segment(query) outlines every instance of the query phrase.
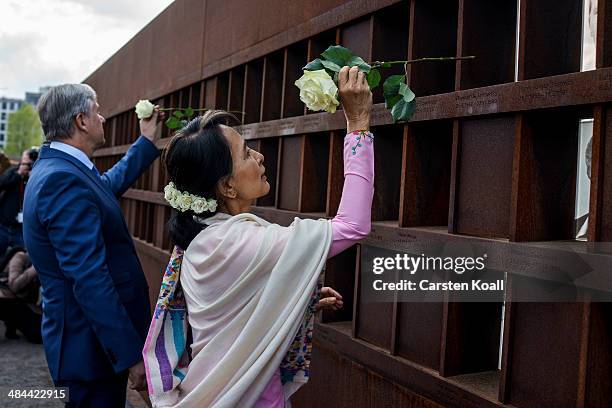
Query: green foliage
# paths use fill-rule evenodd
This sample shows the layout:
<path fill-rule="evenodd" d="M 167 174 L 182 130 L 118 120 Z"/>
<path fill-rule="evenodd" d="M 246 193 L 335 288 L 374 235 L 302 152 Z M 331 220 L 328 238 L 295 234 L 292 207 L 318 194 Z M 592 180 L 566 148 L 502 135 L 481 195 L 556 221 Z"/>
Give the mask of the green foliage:
<path fill-rule="evenodd" d="M 22 152 L 34 146 L 40 146 L 43 141 L 43 133 L 39 117 L 33 106 L 29 104 L 25 104 L 22 108 L 9 114 L 8 118 L 7 141 L 5 151 L 7 155 L 15 157 L 21 156 Z"/>
<path fill-rule="evenodd" d="M 367 81 L 370 88 L 371 89 L 372 89 L 376 88 L 379 84 L 381 79 L 381 75 L 379 71 L 376 69 L 372 69 L 367 75 Z"/>
<path fill-rule="evenodd" d="M 371 90 L 375 89 L 379 85 L 382 78 L 380 72 L 380 68 L 391 68 L 392 62 L 374 62 L 373 66 L 364 61 L 361 57 L 355 55 L 347 48 L 337 45 L 329 46 L 319 57 L 309 63 L 302 69 L 311 71 L 325 69 L 328 74 L 337 82 L 338 78 L 338 73 L 344 65 L 350 67 L 357 66 L 363 72 L 367 74 L 366 77 Z M 394 121 L 406 121 L 410 119 L 416 110 L 416 96 L 406 83 L 405 75 L 391 75 L 383 82 L 383 92 L 386 108 L 390 110 Z M 402 63 L 402 61 L 394 61 L 393 64 Z"/>

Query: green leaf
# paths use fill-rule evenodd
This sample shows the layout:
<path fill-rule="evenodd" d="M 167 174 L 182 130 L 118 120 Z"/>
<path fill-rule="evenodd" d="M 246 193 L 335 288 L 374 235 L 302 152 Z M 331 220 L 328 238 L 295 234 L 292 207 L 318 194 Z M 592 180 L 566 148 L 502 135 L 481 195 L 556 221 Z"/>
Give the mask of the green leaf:
<path fill-rule="evenodd" d="M 353 56 L 350 60 L 348 60 L 346 65 L 350 67 L 354 66 L 358 66 L 360 70 L 366 73 L 369 73 L 371 69 L 371 66 L 364 61 L 361 57 L 357 56 Z"/>
<path fill-rule="evenodd" d="M 411 89 L 404 83 L 400 83 L 399 92 L 405 102 L 410 102 L 415 99 L 415 95 Z"/>
<path fill-rule="evenodd" d="M 385 99 L 387 109 L 391 109 L 403 96 L 399 94 L 400 88 L 400 84 L 403 83 L 405 84 L 404 79 L 404 75 L 391 75 L 384 81 L 383 88 L 383 95 Z"/>
<path fill-rule="evenodd" d="M 314 71 L 324 69 L 321 59 L 318 58 L 310 62 L 305 66 L 304 65 L 303 70 Z"/>
<path fill-rule="evenodd" d="M 184 114 L 181 110 L 177 110 L 173 112 L 173 116 L 175 116 L 175 117 L 180 119 L 181 118 L 185 115 Z"/>
<path fill-rule="evenodd" d="M 394 122 L 403 121 L 407 121 L 411 118 L 414 113 L 416 109 L 416 98 L 409 102 L 407 102 L 403 99 L 401 99 L 392 107 L 391 112 Z"/>
<path fill-rule="evenodd" d="M 190 107 L 187 107 L 185 110 L 185 115 L 190 118 L 191 117 L 194 115 L 194 109 Z"/>
<path fill-rule="evenodd" d="M 379 85 L 381 78 L 380 72 L 376 69 L 373 69 L 367 74 L 367 78 L 368 84 L 371 90 L 375 88 Z"/>
<path fill-rule="evenodd" d="M 339 72 L 341 68 L 342 67 L 338 65 L 331 61 L 326 60 L 322 60 L 322 65 L 326 68 L 324 69 L 329 70 L 333 72 Z"/>
<path fill-rule="evenodd" d="M 321 55 L 325 59 L 332 62 L 340 67 L 347 65 L 350 60 L 355 56 L 351 51 L 344 47 L 338 45 L 334 45 L 327 48 Z"/>
<path fill-rule="evenodd" d="M 174 130 L 172 129 L 177 129 L 182 127 L 181 122 L 176 116 L 170 116 L 166 121 L 165 123 L 168 128 L 169 129 Z"/>

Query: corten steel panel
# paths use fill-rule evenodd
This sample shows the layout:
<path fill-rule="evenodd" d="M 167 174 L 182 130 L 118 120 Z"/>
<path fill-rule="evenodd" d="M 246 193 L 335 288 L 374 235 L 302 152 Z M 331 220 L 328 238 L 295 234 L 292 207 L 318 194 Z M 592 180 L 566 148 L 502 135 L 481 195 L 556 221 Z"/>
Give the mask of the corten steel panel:
<path fill-rule="evenodd" d="M 366 61 L 371 61 L 372 53 L 372 44 L 371 40 L 372 28 L 372 17 L 366 17 L 366 18 L 353 22 L 347 24 L 341 28 L 341 45 L 351 50 L 355 54 L 361 56 Z"/>
<path fill-rule="evenodd" d="M 399 214 L 400 188 L 401 180 L 402 158 L 403 132 L 403 126 L 399 125 L 392 125 L 374 128 L 373 132 L 375 136 L 375 168 L 374 195 L 372 207 L 372 219 L 376 221 L 387 220 L 399 220 Z M 357 142 L 352 139 L 351 144 Z"/>
<path fill-rule="evenodd" d="M 387 8 L 375 14 L 372 19 L 372 32 L 371 61 L 390 61 L 407 60 L 408 48 L 409 27 L 410 13 L 409 2 L 405 1 Z M 404 74 L 405 70 L 403 65 L 396 65 L 390 68 L 382 70 L 385 79 L 388 75 L 400 74 Z M 373 102 L 376 103 L 384 102 L 382 82 L 381 85 L 373 91 Z"/>
<path fill-rule="evenodd" d="M 514 336 L 511 340 L 510 386 L 508 403 L 519 407 L 576 407 L 580 351 L 582 311 L 584 307 L 582 303 L 513 303 Z"/>
<path fill-rule="evenodd" d="M 175 89 L 188 85 L 200 79 L 203 47 L 205 0 L 180 0 L 174 2 L 105 63 L 87 78 L 84 82 L 100 87 L 99 98 L 101 105 L 107 105 L 101 113 L 105 114 L 114 113 L 130 107 L 139 99 L 152 98 L 160 96 Z"/>
<path fill-rule="evenodd" d="M 520 2 L 521 14 L 519 61 L 519 79 L 527 79 L 561 74 L 580 71 L 582 32 L 581 34 L 583 2 L 574 0 L 541 1 L 537 0 L 525 0 Z"/>
<path fill-rule="evenodd" d="M 499 303 L 463 303 L 449 302 L 445 311 L 445 327 L 441 374 L 445 376 L 491 371 L 496 371 L 498 366 L 501 323 L 502 295 Z M 504 278 L 503 273 L 498 273 L 500 279 Z M 495 271 L 488 271 L 487 275 L 493 273 Z M 454 299 L 451 295 L 450 300 Z"/>
<path fill-rule="evenodd" d="M 282 117 L 288 117 L 302 115 L 304 112 L 304 105 L 299 96 L 300 91 L 294 84 L 297 79 L 302 75 L 302 68 L 307 62 L 308 42 L 301 42 L 286 49 L 285 60 L 284 77 L 283 104 Z"/>
<path fill-rule="evenodd" d="M 511 117 L 468 120 L 461 122 L 458 173 L 458 178 L 456 187 L 456 232 L 472 235 L 490 237 L 507 237 L 509 233 L 513 153 L 515 133 L 515 119 Z M 487 174 L 486 181 L 481 178 Z"/>
<path fill-rule="evenodd" d="M 299 207 L 299 201 L 300 181 L 303 162 L 302 149 L 303 151 L 304 136 L 294 136 L 292 137 L 286 137 L 282 139 L 281 153 L 279 174 L 280 178 L 279 202 L 278 207 L 284 209 L 298 211 Z"/>
<path fill-rule="evenodd" d="M 435 56 L 452 56 L 456 55 L 458 0 L 444 0 L 439 2 L 417 1 L 411 1 L 409 48 L 408 58 L 413 59 Z M 428 95 L 452 91 L 455 87 L 455 63 L 417 63 L 408 66 L 408 82 L 412 90 L 418 95 Z"/>
<path fill-rule="evenodd" d="M 539 241 L 573 239 L 575 235 L 574 211 L 575 207 L 579 112 L 575 110 L 562 110 L 558 111 L 525 113 L 519 117 L 513 174 L 513 204 L 510 237 L 512 241 Z"/>
<path fill-rule="evenodd" d="M 438 121 L 408 125 L 405 132 L 402 182 L 403 186 L 400 207 L 400 223 L 401 227 L 447 225 L 448 217 L 453 125 L 452 121 Z"/>
<path fill-rule="evenodd" d="M 589 338 L 588 353 L 586 371 L 586 380 L 585 407 L 608 407 L 612 406 L 612 395 L 609 391 L 612 387 L 612 351 L 610 347 L 612 343 L 612 331 L 610 327 L 610 316 L 612 316 L 612 304 L 608 303 L 592 303 L 590 307 Z"/>
<path fill-rule="evenodd" d="M 293 27 L 306 22 L 312 18 L 347 2 L 340 0 L 324 0 L 313 2 L 307 2 L 280 0 L 254 0 L 250 1 L 234 0 L 207 0 L 204 24 L 206 28 L 205 33 L 203 66 L 211 64 L 237 51 L 249 48 L 262 41 Z"/>
<path fill-rule="evenodd" d="M 319 134 L 311 134 L 305 138 L 303 148 L 303 166 L 300 196 L 300 212 L 324 212 L 326 205 L 327 184 L 328 178 L 329 146 L 329 133 L 321 133 Z"/>
<path fill-rule="evenodd" d="M 596 64 L 598 68 L 612 66 L 612 6 L 608 0 L 599 0 L 598 3 L 597 41 Z"/>
<path fill-rule="evenodd" d="M 330 401 L 330 405 L 338 407 L 365 408 L 440 408 L 443 407 L 404 388 L 365 368 L 361 365 L 344 357 L 336 351 L 321 347 L 314 341 L 311 375 L 309 382 L 298 391 L 292 399 L 292 405 L 296 408 L 307 408 L 319 406 L 326 401 Z"/>
<path fill-rule="evenodd" d="M 494 2 L 486 0 L 462 0 L 463 9 L 461 15 L 463 28 L 459 46 L 459 55 L 474 55 L 478 59 L 472 60 L 458 61 L 460 82 L 459 89 L 466 89 L 513 81 L 515 76 L 515 48 L 517 16 L 517 1 L 511 1 Z"/>
<path fill-rule="evenodd" d="M 344 304 L 343 308 L 336 311 L 327 310 L 323 310 L 322 315 L 322 321 L 326 322 L 351 321 L 353 317 L 352 313 L 353 309 L 352 307 L 354 299 L 354 287 L 356 267 L 356 245 L 332 257 L 327 261 L 325 273 L 325 286 L 329 286 L 335 289 L 342 295 Z"/>
<path fill-rule="evenodd" d="M 266 169 L 266 175 L 270 188 L 269 194 L 257 200 L 257 205 L 264 206 L 273 206 L 275 205 L 278 176 L 279 143 L 278 137 L 273 139 L 265 139 L 260 141 L 259 146 L 259 151 L 264 157 L 264 161 L 263 163 Z"/>
<path fill-rule="evenodd" d="M 612 242 L 612 105 L 605 105 L 597 109 L 595 117 L 593 139 L 593 149 L 592 176 L 593 186 L 591 194 L 590 211 L 593 215 L 589 218 L 589 240 L 593 241 Z"/>
<path fill-rule="evenodd" d="M 404 357 L 416 363 L 436 370 L 439 368 L 440 360 L 442 329 L 443 305 L 442 303 L 429 302 L 425 303 L 415 302 L 409 303 L 398 303 L 398 330 L 396 342 L 396 351 L 399 356 Z"/>

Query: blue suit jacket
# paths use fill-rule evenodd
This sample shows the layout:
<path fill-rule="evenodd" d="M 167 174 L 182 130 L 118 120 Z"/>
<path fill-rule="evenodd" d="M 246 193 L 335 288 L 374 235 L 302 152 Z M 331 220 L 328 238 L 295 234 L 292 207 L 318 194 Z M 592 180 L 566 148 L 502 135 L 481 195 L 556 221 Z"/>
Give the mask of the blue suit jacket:
<path fill-rule="evenodd" d="M 43 145 L 26 187 L 24 202 L 24 241 L 34 266 L 38 273 L 43 289 L 43 310 L 42 333 L 49 369 L 54 380 L 92 380 L 109 376 L 127 369 L 139 361 L 150 321 L 150 310 L 147 284 L 130 235 L 117 200 L 141 174 L 159 154 L 158 149 L 147 139 L 141 136 L 118 163 L 100 177 L 75 158 L 61 151 Z"/>

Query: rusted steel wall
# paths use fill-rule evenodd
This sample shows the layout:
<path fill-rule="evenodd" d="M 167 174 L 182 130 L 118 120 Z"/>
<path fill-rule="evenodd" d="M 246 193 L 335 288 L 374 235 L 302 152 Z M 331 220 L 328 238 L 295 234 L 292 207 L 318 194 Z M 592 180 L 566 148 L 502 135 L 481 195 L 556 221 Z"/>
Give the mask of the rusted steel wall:
<path fill-rule="evenodd" d="M 598 0 L 596 70 L 580 72 L 581 2 L 570 0 L 520 0 L 496 3 L 484 0 L 404 1 L 380 0 L 327 1 L 304 3 L 293 1 L 178 0 L 85 81 L 96 87 L 106 120 L 107 144 L 95 153 L 96 166 L 103 171 L 117 161 L 139 134 L 132 106 L 137 99 L 148 98 L 164 106 L 191 106 L 242 111 L 243 125 L 237 128 L 251 147 L 264 153 L 271 194 L 257 200 L 254 213 L 285 226 L 296 217 L 332 217 L 337 212 L 343 181 L 342 154 L 345 121 L 341 111 L 334 114 L 306 112 L 293 85 L 301 67 L 332 43 L 347 46 L 367 60 L 398 60 L 447 55 L 477 55 L 477 60 L 409 66 L 406 78 L 416 93 L 418 109 L 409 123 L 393 124 L 379 91 L 375 91 L 372 124 L 376 138 L 376 172 L 372 233 L 360 244 L 327 262 L 325 280 L 345 296 L 345 310 L 326 314 L 316 326 L 312 381 L 296 395 L 296 407 L 333 402 L 336 406 L 463 407 L 612 407 L 612 323 L 609 306 L 588 300 L 577 303 L 512 303 L 521 292 L 522 279 L 541 278 L 543 262 L 569 245 L 586 260 L 600 260 L 598 241 L 611 241 L 612 228 L 612 9 L 609 0 Z M 455 303 L 450 298 L 438 303 L 365 302 L 360 272 L 373 250 L 414 252 L 443 243 L 484 244 L 505 255 L 489 260 L 489 268 L 509 274 L 503 325 L 501 300 L 484 304 Z M 163 226 L 172 212 L 161 194 L 168 178 L 159 159 L 120 200 L 155 300 L 171 245 Z M 574 226 L 579 121 L 593 118 L 593 150 L 588 240 L 574 241 Z M 534 243 L 526 253 L 513 253 L 512 242 Z M 164 148 L 171 134 L 165 129 L 157 147 Z M 612 291 L 608 281 L 598 289 Z"/>

